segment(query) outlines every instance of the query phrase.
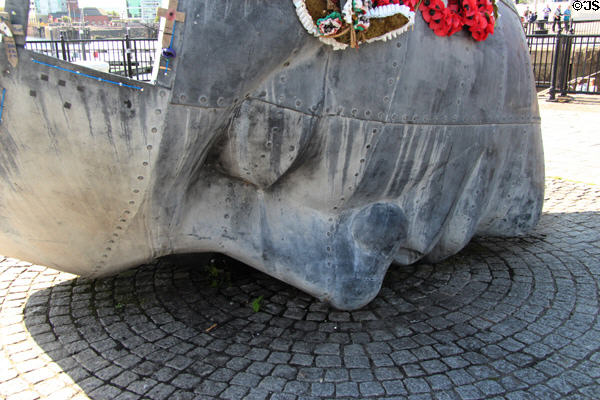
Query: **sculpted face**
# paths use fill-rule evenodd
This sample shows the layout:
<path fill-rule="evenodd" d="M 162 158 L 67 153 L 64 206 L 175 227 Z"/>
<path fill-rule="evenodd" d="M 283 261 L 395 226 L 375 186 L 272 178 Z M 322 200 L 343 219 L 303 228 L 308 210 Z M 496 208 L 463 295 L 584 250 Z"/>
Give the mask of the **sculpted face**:
<path fill-rule="evenodd" d="M 75 67 L 21 50 L 19 67 L 1 78 L 8 92 L 0 138 L 3 157 L 0 163 L 0 252 L 72 272 L 95 276 L 114 273 L 168 254 L 215 251 L 227 254 L 346 310 L 360 307 L 375 297 L 390 263 L 409 264 L 422 259 L 434 262 L 460 251 L 474 235 L 518 235 L 536 225 L 543 199 L 543 161 L 537 104 L 529 61 L 518 18 L 512 7 L 499 3 L 501 16 L 493 36 L 479 43 L 462 31 L 447 39 L 436 36 L 417 14 L 414 28 L 392 41 L 366 44 L 355 50 L 334 51 L 304 31 L 291 1 L 224 2 L 180 0 L 178 9 L 186 13 L 186 21 L 175 26 L 173 46 L 178 56 L 158 71 L 156 85 L 138 84 L 144 91 L 101 82 L 70 73 Z M 30 60 L 61 66 L 59 70 Z M 11 69 L 3 58 L 2 69 Z"/>

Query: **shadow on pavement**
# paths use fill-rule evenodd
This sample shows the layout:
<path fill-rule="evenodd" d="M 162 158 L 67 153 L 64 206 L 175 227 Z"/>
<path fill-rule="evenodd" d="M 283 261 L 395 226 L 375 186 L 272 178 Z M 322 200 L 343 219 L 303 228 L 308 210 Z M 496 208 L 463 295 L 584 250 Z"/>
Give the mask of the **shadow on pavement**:
<path fill-rule="evenodd" d="M 372 398 L 432 394 L 440 398 L 509 396 L 547 398 L 598 393 L 600 333 L 598 321 L 598 280 L 600 276 L 600 213 L 594 212 L 544 215 L 535 233 L 522 238 L 477 238 L 461 253 L 441 263 L 390 268 L 379 296 L 365 308 L 352 312 L 340 312 L 291 287 L 224 256 L 216 255 L 170 257 L 111 278 L 92 280 L 78 278 L 33 294 L 24 310 L 27 329 L 39 345 L 91 399 L 118 398 L 284 399 L 349 397 Z"/>

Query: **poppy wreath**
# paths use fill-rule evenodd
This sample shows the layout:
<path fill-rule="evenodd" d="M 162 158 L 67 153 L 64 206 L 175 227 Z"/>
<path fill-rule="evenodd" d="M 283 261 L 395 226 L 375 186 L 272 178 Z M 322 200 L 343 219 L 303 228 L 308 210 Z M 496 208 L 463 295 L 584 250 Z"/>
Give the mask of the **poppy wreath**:
<path fill-rule="evenodd" d="M 406 4 L 413 11 L 417 6 L 422 14 L 424 19 L 437 36 L 450 36 L 466 27 L 476 41 L 484 41 L 489 35 L 494 33 L 494 28 L 497 14 L 494 0 L 448 0 L 447 7 L 442 0 L 406 0 Z"/>

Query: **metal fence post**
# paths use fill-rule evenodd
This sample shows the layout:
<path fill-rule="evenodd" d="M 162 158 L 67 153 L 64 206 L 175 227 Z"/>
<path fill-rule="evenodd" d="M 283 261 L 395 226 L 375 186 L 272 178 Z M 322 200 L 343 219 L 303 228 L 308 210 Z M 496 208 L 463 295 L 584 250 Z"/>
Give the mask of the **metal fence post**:
<path fill-rule="evenodd" d="M 63 60 L 68 61 L 67 56 L 65 44 L 64 32 L 61 32 L 60 37 L 62 52 L 62 54 Z"/>
<path fill-rule="evenodd" d="M 563 55 L 561 75 L 561 96 L 567 96 L 569 78 L 571 74 L 571 64 L 570 66 L 573 37 L 567 31 L 567 35 L 563 36 Z"/>
<path fill-rule="evenodd" d="M 559 30 L 556 35 L 555 38 L 556 43 L 555 44 L 554 58 L 552 63 L 551 78 L 551 85 L 549 89 L 549 101 L 555 101 L 556 88 L 556 84 L 558 68 L 558 64 L 560 56 L 561 42 L 562 37 Z"/>
<path fill-rule="evenodd" d="M 60 58 L 60 52 L 58 44 L 58 41 L 55 41 L 52 37 L 51 41 L 52 40 L 54 47 L 54 52 L 56 52 L 52 55 L 57 58 Z"/>
<path fill-rule="evenodd" d="M 129 78 L 133 77 L 132 65 L 131 54 L 131 45 L 130 41 L 129 34 L 126 34 L 125 39 L 126 49 L 126 55 L 127 69 Z"/>

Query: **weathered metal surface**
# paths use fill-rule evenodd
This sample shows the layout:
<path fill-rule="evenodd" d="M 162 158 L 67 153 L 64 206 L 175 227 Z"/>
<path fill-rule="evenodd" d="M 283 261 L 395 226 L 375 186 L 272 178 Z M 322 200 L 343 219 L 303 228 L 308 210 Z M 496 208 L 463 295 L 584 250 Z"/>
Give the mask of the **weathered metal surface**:
<path fill-rule="evenodd" d="M 146 85 L 74 66 L 20 49 L 20 65 L 14 70 L 2 57 L 0 85 L 7 90 L 0 135 L 0 252 L 74 273 L 95 276 L 110 274 L 171 253 L 215 251 L 225 253 L 346 310 L 360 307 L 375 297 L 390 263 L 409 264 L 421 259 L 436 261 L 460 251 L 474 235 L 519 235 L 536 225 L 543 201 L 543 157 L 538 110 L 528 53 L 520 23 L 512 7 L 500 2 L 500 17 L 494 35 L 478 44 L 461 32 L 449 38 L 438 38 L 417 15 L 415 29 L 392 42 L 370 44 L 353 51 L 335 52 L 304 32 L 289 1 L 236 1 L 180 0 L 178 10 L 186 14 L 185 23 L 176 23 L 172 45 L 179 57 L 161 63 L 157 85 Z M 106 81 L 100 81 L 68 71 L 81 71 Z M 144 90 L 115 85 L 107 81 L 137 86 Z"/>

